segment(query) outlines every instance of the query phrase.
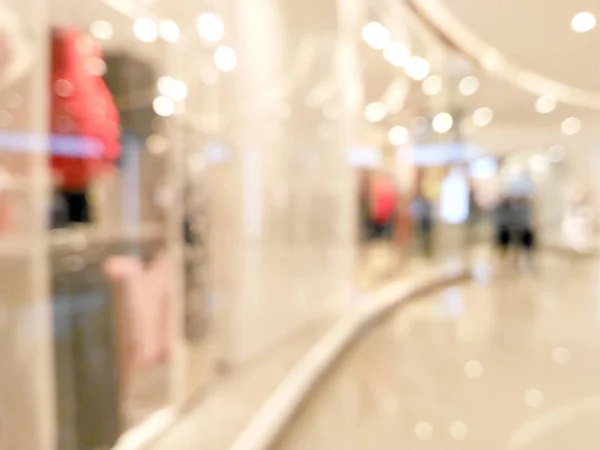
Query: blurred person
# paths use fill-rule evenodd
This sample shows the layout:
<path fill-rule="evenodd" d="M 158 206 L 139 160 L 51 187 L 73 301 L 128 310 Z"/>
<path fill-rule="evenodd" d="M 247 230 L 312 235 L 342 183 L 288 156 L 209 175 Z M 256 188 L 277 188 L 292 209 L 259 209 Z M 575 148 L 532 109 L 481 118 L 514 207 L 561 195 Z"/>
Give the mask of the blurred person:
<path fill-rule="evenodd" d="M 511 240 L 514 244 L 516 248 L 516 256 L 518 263 L 523 250 L 529 265 L 532 265 L 533 252 L 535 247 L 535 233 L 533 219 L 533 202 L 528 196 L 521 196 L 514 199 L 511 203 L 510 208 L 511 212 L 509 216 L 509 224 L 511 236 Z"/>
<path fill-rule="evenodd" d="M 511 215 L 511 201 L 509 197 L 505 196 L 500 198 L 494 212 L 495 226 L 495 243 L 502 257 L 506 256 L 508 251 L 511 239 L 510 225 Z"/>
<path fill-rule="evenodd" d="M 433 246 L 433 242 L 432 238 L 433 234 L 433 208 L 429 199 L 419 189 L 411 204 L 411 213 L 413 221 L 417 229 L 422 251 L 424 255 L 430 257 L 432 254 Z"/>
<path fill-rule="evenodd" d="M 388 239 L 393 236 L 394 220 L 397 212 L 398 200 L 396 189 L 393 180 L 386 176 L 377 176 L 372 179 L 370 190 L 370 215 L 373 237 L 383 239 Z"/>

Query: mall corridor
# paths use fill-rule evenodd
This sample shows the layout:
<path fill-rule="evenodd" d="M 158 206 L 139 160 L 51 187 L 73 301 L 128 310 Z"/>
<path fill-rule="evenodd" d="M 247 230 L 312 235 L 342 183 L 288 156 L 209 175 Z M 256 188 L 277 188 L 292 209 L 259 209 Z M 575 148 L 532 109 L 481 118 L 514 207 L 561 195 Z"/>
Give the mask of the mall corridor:
<path fill-rule="evenodd" d="M 315 390 L 276 447 L 280 450 L 318 450 L 341 449 L 355 450 L 428 449 L 502 450 L 517 449 L 539 450 L 588 449 L 597 438 L 597 425 L 600 419 L 600 397 L 596 374 L 600 369 L 600 312 L 598 302 L 598 262 L 594 259 L 551 253 L 539 260 L 536 274 L 515 272 L 512 268 L 490 268 L 484 261 L 475 262 L 475 277 L 470 281 L 437 291 L 400 307 L 364 335 Z"/>

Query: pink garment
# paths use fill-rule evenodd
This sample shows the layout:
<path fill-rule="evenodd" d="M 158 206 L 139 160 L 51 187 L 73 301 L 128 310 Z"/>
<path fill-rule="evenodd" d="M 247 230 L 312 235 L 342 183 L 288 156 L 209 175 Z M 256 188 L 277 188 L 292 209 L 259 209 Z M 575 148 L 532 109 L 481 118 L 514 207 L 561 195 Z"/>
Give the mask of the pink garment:
<path fill-rule="evenodd" d="M 114 293 L 113 297 L 117 335 L 117 350 L 119 354 L 120 377 L 123 389 L 128 387 L 131 380 L 140 370 L 163 361 L 169 356 L 169 292 L 170 288 L 169 261 L 166 253 L 159 253 L 145 269 L 138 258 L 126 256 L 116 256 L 108 258 L 104 265 L 105 274 L 114 286 Z"/>

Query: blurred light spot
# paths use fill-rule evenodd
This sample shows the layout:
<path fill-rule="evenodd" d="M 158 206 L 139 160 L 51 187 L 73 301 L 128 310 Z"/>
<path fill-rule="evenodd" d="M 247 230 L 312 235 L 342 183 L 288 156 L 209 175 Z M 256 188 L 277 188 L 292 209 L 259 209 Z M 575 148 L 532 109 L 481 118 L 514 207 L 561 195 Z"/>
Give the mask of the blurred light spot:
<path fill-rule="evenodd" d="M 552 354 L 552 359 L 557 363 L 562 365 L 566 364 L 570 361 L 571 357 L 571 353 L 567 348 L 563 347 L 557 347 L 553 349 Z"/>
<path fill-rule="evenodd" d="M 575 32 L 580 33 L 584 33 L 590 31 L 595 28 L 596 24 L 596 18 L 592 13 L 583 11 L 578 13 L 572 18 L 571 23 L 571 27 Z"/>
<path fill-rule="evenodd" d="M 530 389 L 526 391 L 524 398 L 527 405 L 531 407 L 541 407 L 544 402 L 544 396 L 541 391 L 534 389 Z"/>
<path fill-rule="evenodd" d="M 483 373 L 483 365 L 478 361 L 472 360 L 465 363 L 464 368 L 464 372 L 467 377 L 473 379 L 478 379 L 482 377 Z"/>
<path fill-rule="evenodd" d="M 574 135 L 580 132 L 582 128 L 582 125 L 580 119 L 573 117 L 569 117 L 562 122 L 561 127 L 561 132 L 565 135 L 569 136 Z"/>
<path fill-rule="evenodd" d="M 155 98 L 153 102 L 153 108 L 156 113 L 160 116 L 164 117 L 168 117 L 174 114 L 175 110 L 175 104 L 173 100 L 169 97 L 162 95 Z"/>
<path fill-rule="evenodd" d="M 411 120 L 410 125 L 411 130 L 412 134 L 416 135 L 416 136 L 424 134 L 427 131 L 428 123 L 427 119 L 423 117 L 416 117 Z"/>
<path fill-rule="evenodd" d="M 158 84 L 158 89 L 161 94 L 169 97 L 175 101 L 180 101 L 184 100 L 187 96 L 188 92 L 187 85 L 183 81 L 175 79 L 169 76 L 164 76 L 159 79 Z"/>
<path fill-rule="evenodd" d="M 224 37 L 224 26 L 223 22 L 219 16 L 213 13 L 204 13 L 199 16 L 197 20 L 197 30 L 200 38 L 209 43 L 217 43 Z"/>
<path fill-rule="evenodd" d="M 449 113 L 443 112 L 438 114 L 433 118 L 432 125 L 433 129 L 438 133 L 442 134 L 448 132 L 452 128 L 453 124 L 453 118 Z"/>
<path fill-rule="evenodd" d="M 156 155 L 161 154 L 167 151 L 168 147 L 168 142 L 164 137 L 160 135 L 155 134 L 150 136 L 146 140 L 146 147 L 149 152 Z"/>
<path fill-rule="evenodd" d="M 92 23 L 90 27 L 90 34 L 95 38 L 99 40 L 110 40 L 113 36 L 113 29 L 112 25 L 108 22 L 103 20 L 99 20 Z"/>
<path fill-rule="evenodd" d="M 437 75 L 433 75 L 423 80 L 421 87 L 423 93 L 428 96 L 434 96 L 440 93 L 443 87 L 443 83 L 441 77 Z"/>
<path fill-rule="evenodd" d="M 457 318 L 462 316 L 465 312 L 465 306 L 464 297 L 461 290 L 458 288 L 448 288 L 443 292 L 442 296 L 442 300 L 444 308 L 448 314 L 452 317 Z"/>
<path fill-rule="evenodd" d="M 387 115 L 387 108 L 385 104 L 381 102 L 374 102 L 370 103 L 366 106 L 364 116 L 367 121 L 371 123 L 376 123 L 382 121 Z"/>
<path fill-rule="evenodd" d="M 408 131 L 405 127 L 401 126 L 395 126 L 391 128 L 388 134 L 388 138 L 392 145 L 398 146 L 403 144 L 407 142 L 408 136 Z"/>
<path fill-rule="evenodd" d="M 405 68 L 405 72 L 408 77 L 416 81 L 420 81 L 424 79 L 429 75 L 430 71 L 430 66 L 428 62 L 424 58 L 417 56 L 413 56 L 407 61 Z"/>
<path fill-rule="evenodd" d="M 402 43 L 397 41 L 389 42 L 385 47 L 383 51 L 383 55 L 386 60 L 396 67 L 404 67 L 409 60 L 411 55 L 410 50 L 407 46 Z"/>
<path fill-rule="evenodd" d="M 139 39 L 140 41 L 148 43 L 153 42 L 157 39 L 158 35 L 158 28 L 156 22 L 152 19 L 147 17 L 143 17 L 135 20 L 133 30 L 135 37 Z"/>
<path fill-rule="evenodd" d="M 377 22 L 370 22 L 363 27 L 362 34 L 363 40 L 372 48 L 378 50 L 382 49 L 390 42 L 391 38 L 391 34 L 381 23 Z"/>
<path fill-rule="evenodd" d="M 456 421 L 451 424 L 449 428 L 449 432 L 452 438 L 456 440 L 464 440 L 466 439 L 468 435 L 468 431 L 467 427 L 464 423 L 457 421 Z"/>
<path fill-rule="evenodd" d="M 471 96 L 475 94 L 478 90 L 480 86 L 480 82 L 476 77 L 472 76 L 468 76 L 461 79 L 459 83 L 459 89 L 460 93 L 464 96 Z"/>
<path fill-rule="evenodd" d="M 549 167 L 548 161 L 545 155 L 539 154 L 535 154 L 530 159 L 530 168 L 534 173 L 543 174 L 547 172 Z"/>
<path fill-rule="evenodd" d="M 541 114 L 547 114 L 555 110 L 557 103 L 556 98 L 552 95 L 542 95 L 536 102 L 535 107 L 537 112 Z"/>
<path fill-rule="evenodd" d="M 168 19 L 164 19 L 159 22 L 159 31 L 161 38 L 170 43 L 174 43 L 179 40 L 181 35 L 179 27 L 175 21 Z"/>
<path fill-rule="evenodd" d="M 415 425 L 414 430 L 416 437 L 420 440 L 431 440 L 433 436 L 433 427 L 430 423 L 422 421 Z"/>
<path fill-rule="evenodd" d="M 559 145 L 553 145 L 548 149 L 547 154 L 548 160 L 553 163 L 557 163 L 563 160 L 565 156 L 565 149 L 563 146 Z"/>
<path fill-rule="evenodd" d="M 60 79 L 55 82 L 54 87 L 54 93 L 60 97 L 68 97 L 72 95 L 74 91 L 73 84 L 69 81 L 64 79 Z"/>
<path fill-rule="evenodd" d="M 103 76 L 106 73 L 107 67 L 106 63 L 100 58 L 97 57 L 93 58 L 89 58 L 86 62 L 86 68 L 88 72 L 92 75 L 99 77 Z"/>
<path fill-rule="evenodd" d="M 228 46 L 221 46 L 216 49 L 214 56 L 215 66 L 221 71 L 225 72 L 229 72 L 236 68 L 237 64 L 237 55 L 234 49 Z"/>
<path fill-rule="evenodd" d="M 474 112 L 472 118 L 474 124 L 478 127 L 484 127 L 490 124 L 493 118 L 493 112 L 491 108 L 486 107 L 476 109 Z"/>

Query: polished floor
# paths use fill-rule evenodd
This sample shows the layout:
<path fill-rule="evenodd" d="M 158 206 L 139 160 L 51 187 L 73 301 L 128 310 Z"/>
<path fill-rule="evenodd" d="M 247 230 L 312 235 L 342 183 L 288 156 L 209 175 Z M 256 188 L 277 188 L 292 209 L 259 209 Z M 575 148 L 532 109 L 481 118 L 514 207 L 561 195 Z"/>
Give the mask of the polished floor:
<path fill-rule="evenodd" d="M 534 273 L 517 271 L 511 264 L 490 263 L 490 257 L 475 256 L 476 279 L 406 304 L 367 333 L 316 390 L 278 444 L 278 450 L 385 450 L 389 449 L 474 450 L 590 450 L 598 447 L 600 439 L 600 266 L 595 259 L 554 254 L 539 255 Z"/>

